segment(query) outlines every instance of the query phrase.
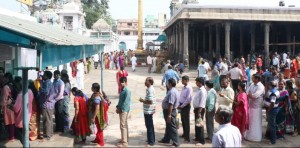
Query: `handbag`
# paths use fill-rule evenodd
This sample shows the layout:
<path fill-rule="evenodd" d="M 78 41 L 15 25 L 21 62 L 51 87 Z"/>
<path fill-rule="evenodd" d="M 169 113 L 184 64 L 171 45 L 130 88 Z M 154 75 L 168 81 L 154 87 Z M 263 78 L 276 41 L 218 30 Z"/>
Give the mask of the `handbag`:
<path fill-rule="evenodd" d="M 94 122 L 93 124 L 91 124 L 89 128 L 90 128 L 91 134 L 95 135 L 97 132 L 97 128 Z"/>
<path fill-rule="evenodd" d="M 286 121 L 285 132 L 289 134 L 292 133 L 294 133 L 294 122 L 295 120 L 293 115 L 293 111 L 291 107 L 291 102 L 292 101 L 288 100 L 289 108 L 289 115 L 286 117 Z"/>

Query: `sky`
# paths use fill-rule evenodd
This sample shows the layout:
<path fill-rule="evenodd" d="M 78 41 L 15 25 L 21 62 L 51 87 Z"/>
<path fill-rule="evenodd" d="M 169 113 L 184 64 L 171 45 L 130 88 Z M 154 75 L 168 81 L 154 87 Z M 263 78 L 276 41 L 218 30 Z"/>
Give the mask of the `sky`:
<path fill-rule="evenodd" d="M 138 14 L 138 0 L 109 0 L 109 5 L 110 9 L 109 10 L 114 20 L 115 19 L 129 19 L 136 18 L 137 20 Z M 267 6 L 274 7 L 278 7 L 278 2 L 281 0 L 199 0 L 199 5 L 219 5 L 242 6 L 256 6 L 261 7 L 259 6 L 269 7 Z M 165 13 L 169 18 L 170 12 L 170 8 L 169 10 L 170 2 L 172 0 L 143 0 L 143 7 L 144 11 L 143 12 L 144 18 L 148 15 L 152 15 L 157 16 L 159 12 L 160 13 Z M 12 11 L 19 12 L 20 12 L 20 3 L 15 0 L 0 0 L 0 8 L 8 9 Z M 284 0 L 286 4 L 286 6 L 291 4 L 295 4 L 297 6 L 295 7 L 300 7 L 300 0 Z M 21 10 L 26 13 L 26 6 L 22 6 L 25 7 Z"/>

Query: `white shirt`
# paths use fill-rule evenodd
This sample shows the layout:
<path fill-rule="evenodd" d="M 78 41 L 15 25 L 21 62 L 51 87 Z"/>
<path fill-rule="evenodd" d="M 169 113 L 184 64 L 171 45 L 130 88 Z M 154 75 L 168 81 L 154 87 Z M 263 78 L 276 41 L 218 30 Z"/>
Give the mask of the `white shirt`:
<path fill-rule="evenodd" d="M 272 59 L 272 64 L 275 66 L 279 64 L 279 59 L 276 57 Z"/>
<path fill-rule="evenodd" d="M 291 60 L 289 58 L 287 59 L 286 60 L 288 70 L 289 68 L 290 70 Z"/>
<path fill-rule="evenodd" d="M 224 124 L 220 125 L 218 131 L 213 135 L 212 142 L 212 147 L 241 147 L 241 136 L 240 132 L 238 128 L 232 125 L 230 124 L 232 123 L 226 123 L 228 124 Z"/>
<path fill-rule="evenodd" d="M 147 59 L 147 64 L 152 64 L 152 60 L 151 56 L 148 56 Z"/>
<path fill-rule="evenodd" d="M 200 64 L 198 67 L 198 69 L 199 77 L 203 77 L 207 78 L 207 73 L 208 69 L 206 65 L 204 64 Z"/>
<path fill-rule="evenodd" d="M 100 55 L 96 54 L 94 55 L 93 56 L 93 61 L 95 62 L 99 62 L 99 56 Z"/>
<path fill-rule="evenodd" d="M 235 95 L 233 89 L 229 86 L 226 88 L 222 88 L 220 92 L 220 94 L 223 94 L 224 96 L 225 97 L 220 97 L 219 95 L 218 101 L 219 105 L 224 105 L 230 107 L 232 107 L 232 105 L 234 98 Z"/>
<path fill-rule="evenodd" d="M 243 75 L 242 71 L 240 71 L 242 70 L 237 67 L 233 67 L 235 68 L 230 69 L 229 74 L 231 79 L 234 80 L 239 80 Z"/>
<path fill-rule="evenodd" d="M 207 92 L 204 87 L 205 86 L 203 86 L 199 88 L 193 100 L 193 107 L 196 108 L 200 108 L 198 107 L 205 108 L 207 96 Z"/>
<path fill-rule="evenodd" d="M 265 93 L 265 89 L 264 85 L 260 82 L 259 82 L 256 84 L 252 83 L 249 88 L 248 88 L 246 92 L 247 92 L 247 94 L 251 93 L 253 97 L 253 100 L 252 98 L 248 98 L 249 102 L 249 108 L 257 108 L 261 107 L 263 99 Z"/>
<path fill-rule="evenodd" d="M 287 59 L 287 54 L 285 53 L 283 53 L 283 61 L 284 65 Z"/>
<path fill-rule="evenodd" d="M 135 66 L 137 64 L 136 60 L 137 62 L 137 59 L 134 55 L 131 59 L 132 65 L 134 64 Z"/>
<path fill-rule="evenodd" d="M 227 75 L 228 69 L 228 65 L 223 62 L 220 64 L 220 70 L 221 68 L 220 75 Z"/>
<path fill-rule="evenodd" d="M 79 77 L 83 77 L 84 75 L 84 66 L 83 62 L 79 62 L 81 63 L 78 63 L 77 68 L 77 75 L 75 76 Z"/>

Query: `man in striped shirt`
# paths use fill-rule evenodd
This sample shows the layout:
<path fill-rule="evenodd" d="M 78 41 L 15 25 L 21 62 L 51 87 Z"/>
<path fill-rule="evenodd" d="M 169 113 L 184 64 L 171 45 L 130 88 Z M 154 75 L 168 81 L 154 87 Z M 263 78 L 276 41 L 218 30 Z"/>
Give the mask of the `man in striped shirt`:
<path fill-rule="evenodd" d="M 140 102 L 144 103 L 143 104 L 144 115 L 146 128 L 147 128 L 147 138 L 148 146 L 153 146 L 155 143 L 155 135 L 153 121 L 153 115 L 155 112 L 155 97 L 156 95 L 155 90 L 153 86 L 154 81 L 152 77 L 147 77 L 145 81 L 145 86 L 147 87 L 146 92 L 146 94 L 145 99 L 140 98 Z"/>

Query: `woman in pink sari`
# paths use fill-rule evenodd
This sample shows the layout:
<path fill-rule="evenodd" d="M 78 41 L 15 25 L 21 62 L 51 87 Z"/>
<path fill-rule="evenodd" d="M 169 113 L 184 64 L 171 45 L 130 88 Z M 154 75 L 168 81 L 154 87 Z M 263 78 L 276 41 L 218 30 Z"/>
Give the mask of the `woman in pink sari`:
<path fill-rule="evenodd" d="M 119 64 L 120 68 L 124 66 L 124 59 L 125 61 L 124 53 L 120 53 L 119 60 Z"/>
<path fill-rule="evenodd" d="M 231 124 L 235 126 L 239 129 L 242 136 L 244 139 L 244 135 L 245 131 L 249 128 L 249 123 L 248 108 L 248 104 L 247 95 L 245 92 L 245 84 L 243 83 L 239 83 L 238 88 L 239 91 L 235 98 L 234 102 L 233 103 L 233 112 L 234 110 L 233 116 L 231 122 Z"/>

